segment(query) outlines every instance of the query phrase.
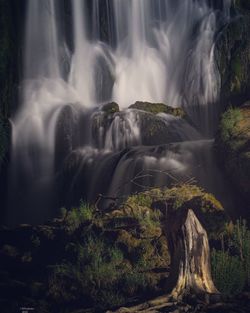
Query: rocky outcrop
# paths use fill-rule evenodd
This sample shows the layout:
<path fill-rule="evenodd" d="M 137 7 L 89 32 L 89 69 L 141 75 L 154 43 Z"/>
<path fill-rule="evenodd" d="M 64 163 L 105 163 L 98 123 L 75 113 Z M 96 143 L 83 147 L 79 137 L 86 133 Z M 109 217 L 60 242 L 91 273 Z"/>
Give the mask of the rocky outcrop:
<path fill-rule="evenodd" d="M 220 161 L 220 163 L 238 191 L 250 204 L 250 132 L 250 103 L 248 102 L 239 108 L 231 108 L 223 114 L 215 144 L 216 151 Z"/>

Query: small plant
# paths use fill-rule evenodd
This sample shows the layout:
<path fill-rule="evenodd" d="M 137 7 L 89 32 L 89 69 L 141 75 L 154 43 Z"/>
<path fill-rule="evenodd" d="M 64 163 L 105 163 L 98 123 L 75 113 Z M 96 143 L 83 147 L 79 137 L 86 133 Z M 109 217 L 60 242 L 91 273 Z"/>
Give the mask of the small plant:
<path fill-rule="evenodd" d="M 80 225 L 86 222 L 90 222 L 94 217 L 94 208 L 90 205 L 82 201 L 81 200 L 80 207 L 78 208 L 73 208 L 69 210 L 68 211 L 64 208 L 61 209 L 61 214 L 62 218 L 64 221 L 68 232 L 72 233 L 77 229 L 81 226 Z"/>

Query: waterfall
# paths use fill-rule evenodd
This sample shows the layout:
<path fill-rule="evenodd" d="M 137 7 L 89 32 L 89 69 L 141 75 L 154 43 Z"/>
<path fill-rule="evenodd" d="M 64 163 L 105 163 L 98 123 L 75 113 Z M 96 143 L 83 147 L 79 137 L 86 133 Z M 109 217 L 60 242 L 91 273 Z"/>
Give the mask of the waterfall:
<path fill-rule="evenodd" d="M 56 1 L 52 0 L 41 1 L 37 0 L 28 0 L 27 8 L 28 7 L 27 15 L 25 45 L 24 78 L 27 79 L 35 79 L 39 77 L 57 78 L 60 76 L 59 53 L 59 44 L 58 31 L 56 23 L 57 18 L 56 15 Z"/>
<path fill-rule="evenodd" d="M 147 168 L 148 160 L 154 160 L 153 164 L 166 164 L 161 160 L 177 157 L 172 153 L 166 152 L 166 156 L 157 156 L 157 148 L 143 157 L 141 152 L 135 151 L 139 159 L 135 161 L 132 157 L 118 161 L 126 149 L 139 149 L 142 143 L 140 115 L 126 108 L 137 101 L 162 102 L 174 107 L 184 107 L 192 124 L 164 115 L 156 117 L 164 124 L 184 142 L 212 138 L 216 123 L 216 118 L 220 89 L 220 77 L 215 61 L 214 50 L 215 37 L 222 23 L 226 23 L 230 17 L 231 0 L 221 0 L 222 10 L 216 10 L 208 0 L 92 0 L 70 0 L 72 15 L 70 21 L 72 28 L 65 30 L 61 22 L 64 18 L 64 8 L 61 0 L 28 0 L 25 33 L 25 43 L 23 69 L 23 80 L 20 87 L 20 108 L 13 118 L 13 127 L 10 193 L 17 192 L 20 184 L 25 181 L 20 199 L 26 199 L 21 206 L 30 208 L 18 220 L 24 221 L 29 218 L 36 205 L 36 199 L 47 199 L 41 205 L 49 207 L 54 182 L 62 163 L 73 150 L 77 148 L 84 160 L 81 164 L 89 178 L 84 184 L 90 183 L 92 191 L 96 190 L 95 185 L 108 164 L 115 166 L 109 171 L 111 189 L 122 181 L 119 177 L 137 169 L 139 164 L 144 164 Z M 94 144 L 89 135 L 94 116 L 100 114 L 99 108 L 106 102 L 117 102 L 123 111 L 114 115 L 104 128 L 99 129 L 98 145 Z M 98 162 L 98 170 L 91 174 L 89 165 Z M 10 202 L 9 216 L 16 207 L 18 200 Z M 185 159 L 185 170 L 189 165 L 192 170 L 194 162 Z M 190 144 L 183 144 L 183 157 Z M 65 60 L 69 68 L 67 72 L 64 68 Z M 54 214 L 44 214 L 44 219 Z M 43 213 L 37 215 L 40 221 Z M 118 164 L 122 170 L 116 171 Z"/>

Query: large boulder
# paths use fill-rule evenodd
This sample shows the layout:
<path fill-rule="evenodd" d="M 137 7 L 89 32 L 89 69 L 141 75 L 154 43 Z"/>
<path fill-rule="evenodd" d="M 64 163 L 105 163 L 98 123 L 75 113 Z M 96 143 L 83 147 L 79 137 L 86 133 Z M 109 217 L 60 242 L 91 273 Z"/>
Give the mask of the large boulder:
<path fill-rule="evenodd" d="M 238 191 L 250 202 L 250 103 L 248 102 L 239 108 L 231 108 L 223 114 L 215 144 L 216 149 L 221 165 L 225 170 L 228 176 Z"/>

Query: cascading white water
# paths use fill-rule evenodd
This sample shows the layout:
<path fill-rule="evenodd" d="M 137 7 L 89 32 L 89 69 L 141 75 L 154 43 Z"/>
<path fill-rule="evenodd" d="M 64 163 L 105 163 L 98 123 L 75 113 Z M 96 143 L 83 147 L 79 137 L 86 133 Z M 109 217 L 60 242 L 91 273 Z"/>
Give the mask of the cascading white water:
<path fill-rule="evenodd" d="M 83 12 L 85 12 L 84 1 L 78 0 L 74 0 L 72 3 L 73 8 L 74 22 L 74 51 L 72 59 L 71 69 L 69 79 L 69 84 L 75 89 L 79 102 L 84 103 L 85 106 L 90 107 L 95 104 L 94 85 L 94 55 L 95 51 L 93 46 L 89 42 L 87 39 L 86 27 L 86 23 Z"/>
<path fill-rule="evenodd" d="M 133 112 L 124 110 L 135 101 L 163 102 L 173 107 L 183 106 L 191 119 L 206 135 L 212 135 L 215 106 L 218 99 L 220 87 L 220 77 L 215 63 L 214 50 L 214 41 L 220 19 L 229 20 L 231 0 L 223 0 L 223 10 L 217 12 L 205 0 L 107 0 L 104 7 L 103 1 L 97 0 L 92 1 L 92 18 L 88 18 L 88 0 L 71 0 L 73 47 L 71 53 L 66 43 L 66 35 L 60 25 L 62 3 L 58 0 L 28 0 L 25 39 L 24 68 L 20 108 L 13 120 L 13 142 L 12 165 L 14 174 L 16 167 L 22 167 L 31 185 L 50 180 L 55 173 L 55 151 L 58 122 L 65 106 L 69 105 L 78 116 L 84 113 L 87 119 L 91 119 L 85 114 L 106 101 L 116 101 L 124 111 L 123 115 L 118 113 L 102 136 L 101 151 L 94 148 L 82 149 L 88 152 L 84 158 L 86 164 L 98 157 L 100 163 L 102 155 L 108 163 L 107 153 L 112 153 L 116 157 L 121 150 L 141 143 L 139 121 Z M 184 124 L 177 119 L 166 116 L 161 116 L 166 124 L 184 140 L 199 140 L 203 137 L 188 124 Z M 107 42 L 100 42 L 102 27 L 106 27 L 109 37 Z M 66 76 L 63 68 L 63 60 L 68 55 L 69 70 Z M 105 23 L 101 22 L 101 10 L 107 10 Z M 118 173 L 114 174 L 116 183 Z M 110 32 L 112 25 L 114 29 Z"/>
<path fill-rule="evenodd" d="M 210 110 L 209 106 L 213 106 L 217 102 L 220 88 L 220 79 L 214 56 L 214 40 L 217 29 L 217 20 L 216 13 L 208 4 L 207 0 L 199 1 L 158 1 L 143 0 L 133 1 L 126 1 L 118 0 L 114 1 L 116 26 L 118 37 L 118 45 L 114 54 L 116 62 L 116 73 L 112 99 L 125 108 L 138 99 L 155 102 L 165 102 L 172 106 L 184 106 L 194 122 L 200 126 L 206 124 L 203 130 L 210 135 L 213 130 L 213 122 L 216 116 L 216 110 Z M 230 1 L 224 0 L 224 14 L 228 17 Z"/>
<path fill-rule="evenodd" d="M 27 7 L 28 7 L 27 16 L 25 43 L 24 78 L 27 79 L 36 79 L 40 77 L 57 78 L 60 76 L 59 55 L 59 48 L 58 31 L 56 23 L 56 9 L 54 0 L 43 1 L 35 0 L 29 0 Z"/>

